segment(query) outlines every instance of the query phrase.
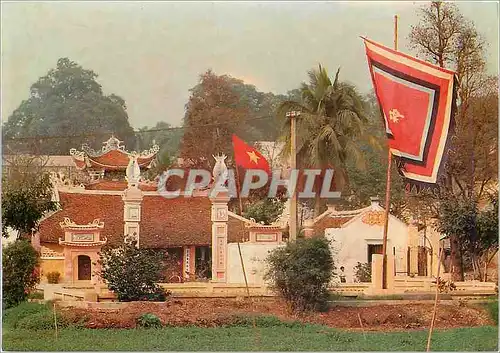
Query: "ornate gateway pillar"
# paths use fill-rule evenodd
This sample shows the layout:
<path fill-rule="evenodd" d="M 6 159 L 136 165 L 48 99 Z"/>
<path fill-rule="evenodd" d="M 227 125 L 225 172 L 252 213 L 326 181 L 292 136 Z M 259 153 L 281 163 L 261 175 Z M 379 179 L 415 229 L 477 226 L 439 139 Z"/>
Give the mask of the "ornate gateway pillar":
<path fill-rule="evenodd" d="M 211 210 L 212 232 L 212 282 L 226 282 L 227 278 L 227 247 L 228 225 L 227 226 L 228 218 L 228 203 L 230 198 L 227 192 L 220 192 L 214 197 L 210 197 L 212 205 Z"/>

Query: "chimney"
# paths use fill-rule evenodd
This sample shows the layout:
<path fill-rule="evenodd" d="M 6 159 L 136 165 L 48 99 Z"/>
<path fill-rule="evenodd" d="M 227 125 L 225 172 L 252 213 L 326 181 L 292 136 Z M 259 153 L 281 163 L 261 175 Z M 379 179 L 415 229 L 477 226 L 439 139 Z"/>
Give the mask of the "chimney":
<path fill-rule="evenodd" d="M 370 197 L 371 205 L 372 208 L 379 206 L 380 206 L 380 200 L 378 196 L 374 196 L 376 197 Z"/>

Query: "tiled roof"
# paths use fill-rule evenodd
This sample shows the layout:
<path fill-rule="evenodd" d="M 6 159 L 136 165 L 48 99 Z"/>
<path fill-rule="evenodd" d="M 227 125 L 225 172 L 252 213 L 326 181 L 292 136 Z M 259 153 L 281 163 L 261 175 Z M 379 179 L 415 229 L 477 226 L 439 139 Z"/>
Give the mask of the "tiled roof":
<path fill-rule="evenodd" d="M 128 184 L 125 180 L 120 181 L 114 180 L 109 180 L 101 179 L 101 180 L 87 184 L 85 187 L 88 190 L 109 190 L 122 191 L 126 189 Z M 139 183 L 139 188 L 143 191 L 153 191 L 157 190 L 157 184 L 151 184 Z"/>
<path fill-rule="evenodd" d="M 97 168 L 102 168 L 108 170 L 125 170 L 129 163 L 129 156 L 127 152 L 119 150 L 112 150 L 102 155 L 93 157 L 87 156 L 88 159 L 92 167 Z M 139 166 L 140 167 L 147 167 L 151 162 L 154 159 L 155 155 L 152 155 L 147 157 L 138 157 L 137 161 Z"/>
<path fill-rule="evenodd" d="M 58 242 L 59 238 L 64 238 L 64 232 L 59 223 L 63 221 L 65 217 L 78 224 L 86 224 L 96 219 L 100 219 L 104 224 L 104 228 L 101 232 L 101 237 L 105 236 L 110 244 L 117 243 L 122 239 L 124 227 L 123 216 L 123 202 L 120 195 L 102 195 L 69 193 L 59 192 L 59 198 L 62 209 L 40 223 L 40 242 Z"/>
<path fill-rule="evenodd" d="M 323 235 L 326 229 L 329 228 L 339 228 L 356 216 L 352 216 L 338 217 L 333 218 L 329 216 L 326 216 L 321 219 L 315 223 L 313 228 L 314 230 L 314 235 Z"/>
<path fill-rule="evenodd" d="M 167 199 L 158 195 L 145 195 L 142 204 L 140 228 L 140 245 L 149 248 L 162 248 L 189 245 L 211 245 L 211 201 L 206 197 L 199 197 Z M 104 228 L 101 234 L 107 237 L 109 243 L 114 244 L 121 242 L 123 235 L 123 201 L 120 195 L 97 195 L 60 192 L 60 200 L 63 209 L 42 222 L 40 228 L 40 242 L 56 242 L 65 235 L 59 224 L 66 216 L 78 224 L 86 224 L 97 218 L 104 222 Z M 248 231 L 241 220 L 230 218 L 228 222 L 228 242 L 235 242 L 242 239 L 248 239 Z"/>

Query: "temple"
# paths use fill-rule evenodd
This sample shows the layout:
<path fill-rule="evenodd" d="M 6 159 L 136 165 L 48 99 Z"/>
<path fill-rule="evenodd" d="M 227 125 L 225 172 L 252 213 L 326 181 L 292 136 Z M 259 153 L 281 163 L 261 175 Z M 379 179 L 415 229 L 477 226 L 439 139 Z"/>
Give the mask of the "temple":
<path fill-rule="evenodd" d="M 64 283 L 95 283 L 99 282 L 97 260 L 100 249 L 107 245 L 118 245 L 130 238 L 134 238 L 140 247 L 167 250 L 170 263 L 169 272 L 165 274 L 164 282 L 178 282 L 197 279 L 210 279 L 221 282 L 231 281 L 227 269 L 232 266 L 226 256 L 236 242 L 267 245 L 282 243 L 281 226 L 263 226 L 228 211 L 229 196 L 223 194 L 210 198 L 207 190 L 195 190 L 192 197 L 182 197 L 170 199 L 162 197 L 158 191 L 158 181 L 147 181 L 140 175 L 154 164 L 159 149 L 156 145 L 140 153 L 127 151 L 120 141 L 113 135 L 98 152 L 84 145 L 81 150 L 71 149 L 70 154 L 77 169 L 84 172 L 87 177 L 83 182 L 73 182 L 60 173 L 53 173 L 54 197 L 59 203 L 60 209 L 47 215 L 41 220 L 38 231 L 32 237 L 33 244 L 41 253 L 41 264 L 42 280 L 46 280 L 46 273 L 55 271 L 59 272 Z"/>

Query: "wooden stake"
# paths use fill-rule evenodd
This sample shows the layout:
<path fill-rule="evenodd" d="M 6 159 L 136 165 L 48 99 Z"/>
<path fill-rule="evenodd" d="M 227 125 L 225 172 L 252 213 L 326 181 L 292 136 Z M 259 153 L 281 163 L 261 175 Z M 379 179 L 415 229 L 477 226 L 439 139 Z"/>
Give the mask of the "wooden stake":
<path fill-rule="evenodd" d="M 53 305 L 54 319 L 55 333 L 55 337 L 57 340 L 58 336 L 58 331 L 57 320 L 56 309 L 56 305 L 54 301 Z"/>
<path fill-rule="evenodd" d="M 254 330 L 256 330 L 255 311 L 255 309 L 253 301 L 250 295 L 250 293 L 245 268 L 243 259 L 240 245 L 240 241 L 237 242 L 237 243 L 239 254 L 241 264 L 244 277 L 245 285 L 246 287 L 247 297 L 250 302 L 252 309 L 253 315 L 253 319 L 252 321 Z M 241 217 L 243 214 L 243 208 L 241 196 L 240 178 L 238 165 L 236 165 L 237 193 L 238 194 L 240 215 Z"/>
<path fill-rule="evenodd" d="M 382 248 L 383 255 L 382 278 L 382 288 L 387 290 L 387 275 L 388 277 L 387 268 L 387 241 L 388 229 L 390 210 L 390 200 L 391 192 L 390 194 L 391 181 L 392 159 L 392 155 L 391 150 L 389 145 L 388 148 L 388 158 L 387 173 L 386 184 L 385 207 L 385 218 L 383 236 L 383 250 Z M 394 49 L 397 50 L 398 48 L 398 17 L 396 14 L 394 17 Z"/>
<path fill-rule="evenodd" d="M 441 246 L 441 240 L 440 243 L 438 257 L 438 263 L 436 279 L 436 284 L 435 299 L 433 312 L 431 321 L 429 331 L 426 350 L 428 352 L 430 351 L 431 339 L 433 331 L 435 319 L 437 311 L 438 300 L 439 294 L 439 285 L 440 279 L 439 277 L 440 273 L 441 261 L 443 250 Z"/>
<path fill-rule="evenodd" d="M 366 335 L 362 322 L 360 314 L 358 312 L 357 316 L 358 314 L 358 319 L 362 330 L 364 339 L 366 340 Z"/>

